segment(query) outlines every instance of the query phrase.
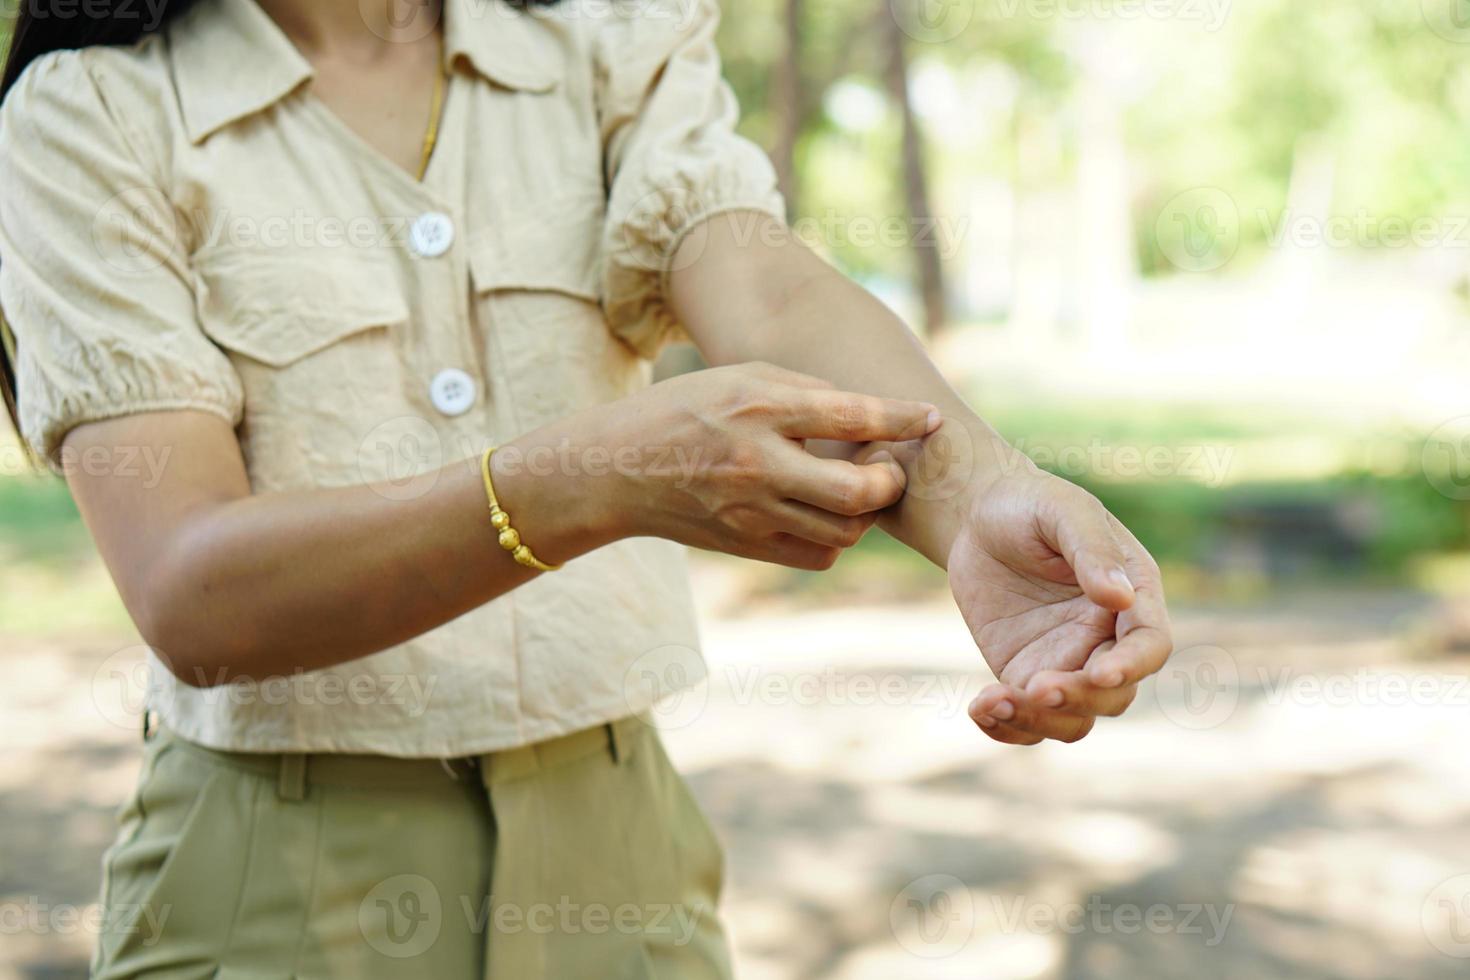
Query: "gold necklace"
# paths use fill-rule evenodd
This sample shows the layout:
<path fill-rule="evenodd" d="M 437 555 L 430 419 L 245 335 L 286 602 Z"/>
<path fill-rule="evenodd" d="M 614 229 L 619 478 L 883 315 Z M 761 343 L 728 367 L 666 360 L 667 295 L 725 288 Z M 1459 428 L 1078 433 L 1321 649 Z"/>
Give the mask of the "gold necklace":
<path fill-rule="evenodd" d="M 417 179 L 422 182 L 437 141 L 440 119 L 444 97 L 445 83 L 447 72 L 444 56 L 444 41 L 441 34 L 440 47 L 428 125 L 424 139 Z"/>

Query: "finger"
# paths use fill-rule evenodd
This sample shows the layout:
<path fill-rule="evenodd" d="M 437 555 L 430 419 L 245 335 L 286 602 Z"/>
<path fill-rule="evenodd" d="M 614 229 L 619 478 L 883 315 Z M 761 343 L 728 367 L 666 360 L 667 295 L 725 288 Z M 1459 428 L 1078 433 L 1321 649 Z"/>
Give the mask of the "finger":
<path fill-rule="evenodd" d="M 971 717 L 988 732 L 994 732 L 1002 727 L 1040 739 L 1050 739 L 1069 743 L 1078 741 L 1092 731 L 1094 718 L 1061 713 L 1037 706 L 1022 692 L 1004 685 L 994 685 L 981 693 L 971 704 Z M 997 723 L 987 727 L 986 720 Z"/>
<path fill-rule="evenodd" d="M 832 390 L 806 389 L 787 393 L 784 417 L 777 419 L 778 429 L 791 438 L 829 439 L 847 442 L 904 441 L 923 437 L 938 428 L 941 418 L 937 408 L 929 403 L 898 400 Z"/>
<path fill-rule="evenodd" d="M 1126 553 L 1114 535 L 1112 517 L 1095 497 L 1070 484 L 1064 484 L 1065 488 L 1041 512 L 1040 528 L 1048 543 L 1067 561 L 1085 594 L 1098 605 L 1116 611 L 1127 610 L 1135 600 L 1135 586 L 1126 569 Z"/>
<path fill-rule="evenodd" d="M 774 487 L 781 495 L 838 515 L 855 516 L 881 510 L 897 502 L 903 495 L 906 479 L 904 471 L 890 455 L 879 454 L 869 463 L 860 465 L 844 460 L 819 459 L 793 446 L 789 465 L 780 467 L 773 479 Z"/>
<path fill-rule="evenodd" d="M 1161 575 L 1157 564 L 1134 535 L 1114 517 L 1114 537 L 1123 543 L 1130 576 L 1135 585 L 1135 601 L 1130 608 L 1118 615 L 1116 624 L 1117 644 L 1110 647 L 1100 647 L 1089 660 L 1085 669 L 1089 679 L 1097 686 L 1111 688 L 1134 684 L 1161 669 L 1173 649 L 1172 634 Z"/>
<path fill-rule="evenodd" d="M 876 512 L 855 516 L 839 515 L 799 501 L 782 501 L 777 507 L 775 515 L 779 526 L 783 532 L 827 547 L 848 548 L 854 546 L 876 521 Z"/>
<path fill-rule="evenodd" d="M 1130 684 L 1116 688 L 1102 688 L 1094 684 L 1084 671 L 1044 671 L 1035 675 L 1026 685 L 1025 692 L 1029 703 L 1055 712 L 1085 717 L 1118 717 L 1131 705 L 1137 694 L 1137 684 Z"/>
<path fill-rule="evenodd" d="M 842 548 L 824 545 L 783 533 L 777 533 L 741 548 L 736 553 L 743 557 L 807 571 L 824 571 L 830 569 L 842 552 Z"/>
<path fill-rule="evenodd" d="M 1172 638 L 1166 627 L 1162 628 L 1151 625 L 1134 625 L 1125 632 L 1120 621 L 1120 639 L 1113 649 L 1090 659 L 1085 670 L 1090 681 L 1101 688 L 1118 688 L 1138 682 L 1159 671 L 1167 660 L 1173 648 Z M 1141 598 L 1140 605 L 1149 600 Z"/>

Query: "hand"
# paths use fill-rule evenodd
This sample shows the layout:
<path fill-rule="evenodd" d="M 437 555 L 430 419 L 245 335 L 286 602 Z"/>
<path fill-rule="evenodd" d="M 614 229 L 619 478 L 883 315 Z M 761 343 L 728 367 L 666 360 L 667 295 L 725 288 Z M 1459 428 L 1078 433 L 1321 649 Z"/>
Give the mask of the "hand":
<path fill-rule="evenodd" d="M 1026 465 L 1023 472 L 1003 475 L 977 493 L 949 554 L 948 569 L 952 590 L 977 644 L 1001 683 L 986 688 L 970 705 L 971 717 L 992 739 L 1027 746 L 1049 738 L 1071 743 L 1089 734 L 1098 716 L 1117 716 L 1133 702 L 1139 680 L 1160 670 L 1173 648 L 1159 568 L 1137 539 L 1092 496 L 1077 486 Z"/>
<path fill-rule="evenodd" d="M 938 411 L 927 403 L 893 400 L 839 391 L 822 380 L 765 364 L 751 363 L 701 371 L 662 382 L 605 409 L 603 430 L 596 440 L 617 456 L 620 447 L 637 447 L 645 465 L 621 469 L 613 499 L 625 535 L 655 535 L 699 547 L 811 570 L 825 570 L 866 532 L 881 511 L 902 497 L 905 471 L 890 457 L 877 457 L 863 464 L 819 458 L 806 451 L 805 439 L 899 442 L 921 438 L 939 425 Z"/>

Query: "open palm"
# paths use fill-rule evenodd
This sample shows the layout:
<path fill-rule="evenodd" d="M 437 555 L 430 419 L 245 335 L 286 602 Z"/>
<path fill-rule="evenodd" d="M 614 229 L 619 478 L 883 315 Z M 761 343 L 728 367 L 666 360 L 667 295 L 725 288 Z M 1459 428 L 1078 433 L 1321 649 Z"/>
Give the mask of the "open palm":
<path fill-rule="evenodd" d="M 978 646 L 1000 683 L 987 688 L 971 705 L 971 715 L 990 736 L 1007 743 L 1033 744 L 1047 737 L 1071 742 L 1088 734 L 1097 715 L 1118 715 L 1133 701 L 1138 680 L 1160 669 L 1172 648 L 1158 567 L 1138 542 L 1095 498 L 1073 485 L 1037 470 L 1001 478 L 978 495 L 949 555 L 948 570 L 953 594 Z"/>

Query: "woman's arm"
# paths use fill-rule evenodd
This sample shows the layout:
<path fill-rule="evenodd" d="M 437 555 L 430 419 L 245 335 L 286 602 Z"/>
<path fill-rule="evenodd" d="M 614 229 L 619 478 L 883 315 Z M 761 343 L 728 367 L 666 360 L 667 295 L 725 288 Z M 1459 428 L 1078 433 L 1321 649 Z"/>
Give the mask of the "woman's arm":
<path fill-rule="evenodd" d="M 142 414 L 78 426 L 63 443 L 71 490 L 141 634 L 180 678 L 196 687 L 320 668 L 375 652 L 420 634 L 528 581 L 534 575 L 496 546 L 477 457 L 420 477 L 413 497 L 367 485 L 252 495 L 237 439 L 227 423 L 205 412 L 181 411 Z M 811 378 L 763 365 L 708 372 L 663 383 L 630 398 L 570 417 L 507 443 L 493 456 L 497 497 L 526 541 L 542 560 L 557 564 L 624 537 L 648 534 L 803 568 L 827 568 L 902 491 L 902 470 L 892 461 L 863 465 L 814 458 L 801 449 L 802 438 L 902 439 L 927 432 L 934 406 L 841 393 Z M 87 462 L 120 458 L 123 447 L 164 462 L 157 483 Z"/>
<path fill-rule="evenodd" d="M 1030 743 L 1045 737 L 1073 740 L 1086 734 L 1097 714 L 1118 714 L 1131 702 L 1137 681 L 1159 669 L 1171 648 L 1159 569 L 1137 540 L 1090 495 L 1073 485 L 1038 470 L 971 410 L 939 373 L 910 332 L 887 308 L 799 243 L 775 219 L 753 212 L 731 212 L 708 220 L 687 234 L 672 260 L 668 291 L 676 313 L 712 364 L 731 364 L 756 358 L 824 378 L 842 387 L 888 397 L 923 398 L 941 407 L 944 424 L 917 449 L 890 447 L 905 466 L 908 492 L 882 519 L 883 527 L 949 571 L 953 591 L 981 649 L 1002 682 L 972 704 L 972 716 L 997 739 Z M 848 446 L 846 454 L 858 458 L 873 447 Z"/>

